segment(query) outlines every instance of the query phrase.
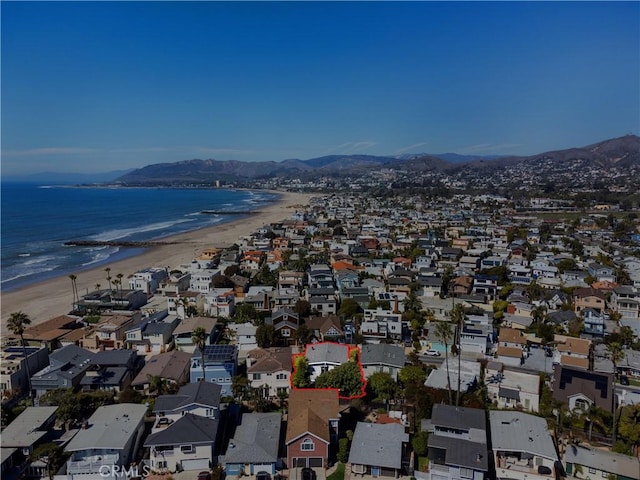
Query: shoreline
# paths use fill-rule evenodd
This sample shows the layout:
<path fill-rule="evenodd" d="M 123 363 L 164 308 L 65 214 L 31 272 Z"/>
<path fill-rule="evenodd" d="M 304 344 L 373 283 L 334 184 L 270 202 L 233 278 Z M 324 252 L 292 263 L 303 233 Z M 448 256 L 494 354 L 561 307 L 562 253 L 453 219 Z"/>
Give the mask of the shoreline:
<path fill-rule="evenodd" d="M 110 274 L 114 277 L 120 272 L 124 275 L 123 280 L 137 271 L 149 267 L 175 267 L 189 262 L 205 248 L 215 247 L 224 248 L 231 246 L 241 237 L 250 234 L 265 224 L 279 222 L 290 218 L 295 211 L 296 206 L 307 205 L 313 194 L 272 191 L 280 196 L 273 204 L 260 209 L 260 213 L 250 214 L 246 217 L 216 225 L 178 234 L 163 237 L 162 241 L 170 243 L 145 248 L 141 253 L 122 259 L 105 263 L 90 269 L 78 271 L 76 282 L 79 293 L 94 289 L 96 284 L 107 285 L 105 268 L 111 268 Z M 66 314 L 70 311 L 72 302 L 71 281 L 68 275 L 62 275 L 0 294 L 1 329 L 0 333 L 3 337 L 6 333 L 6 322 L 12 312 L 21 311 L 27 314 L 31 320 L 33 326 L 60 315 Z"/>

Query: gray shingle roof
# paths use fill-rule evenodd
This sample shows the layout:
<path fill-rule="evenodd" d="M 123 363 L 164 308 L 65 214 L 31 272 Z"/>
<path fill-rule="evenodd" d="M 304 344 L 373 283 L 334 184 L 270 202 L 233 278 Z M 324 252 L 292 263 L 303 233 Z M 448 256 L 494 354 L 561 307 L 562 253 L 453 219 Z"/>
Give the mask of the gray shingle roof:
<path fill-rule="evenodd" d="M 277 461 L 282 417 L 280 413 L 245 413 L 242 417 L 242 422 L 237 428 L 234 436 L 230 441 L 225 456 L 225 462 L 246 464 L 255 463 L 272 463 Z"/>
<path fill-rule="evenodd" d="M 104 406 L 98 408 L 88 421 L 89 427 L 85 430 L 80 430 L 67 446 L 65 450 L 69 452 L 96 449 L 113 449 L 120 450 L 126 445 L 131 435 L 133 435 L 146 414 L 147 409 L 146 405 L 124 403 Z"/>
<path fill-rule="evenodd" d="M 457 466 L 471 468 L 475 470 L 488 471 L 488 452 L 486 444 L 474 442 L 468 440 L 437 435 L 430 435 L 428 441 L 429 448 L 436 448 L 446 450 L 445 463 L 451 466 Z"/>
<path fill-rule="evenodd" d="M 406 356 L 402 347 L 396 345 L 386 344 L 366 344 L 362 346 L 361 355 L 361 365 L 379 364 L 392 365 L 401 368 L 405 366 Z"/>
<path fill-rule="evenodd" d="M 161 431 L 150 435 L 145 442 L 144 447 L 171 445 L 176 445 L 185 443 L 196 444 L 202 444 L 213 443 L 216 438 L 219 423 L 218 419 L 213 419 L 187 413 L 179 419 Z"/>
<path fill-rule="evenodd" d="M 467 431 L 471 429 L 476 429 L 486 431 L 486 423 L 484 410 L 440 404 L 433 405 L 431 423 L 436 426 L 448 427 Z"/>
<path fill-rule="evenodd" d="M 182 386 L 176 395 L 161 395 L 156 400 L 154 408 L 154 412 L 159 412 L 176 411 L 187 406 L 195 403 L 201 405 L 214 408 L 218 408 L 220 403 L 220 397 L 222 388 L 220 385 L 210 382 L 195 382 Z"/>
<path fill-rule="evenodd" d="M 307 346 L 305 355 L 309 362 L 311 364 L 319 362 L 327 362 L 340 364 L 348 361 L 348 347 L 349 346 L 330 342 L 325 343 L 313 344 Z"/>
<path fill-rule="evenodd" d="M 363 465 L 370 465 L 397 469 L 401 468 L 403 442 L 408 442 L 409 439 L 402 425 L 396 423 L 384 424 L 378 424 L 358 422 L 354 435 L 349 456 L 349 463 Z"/>

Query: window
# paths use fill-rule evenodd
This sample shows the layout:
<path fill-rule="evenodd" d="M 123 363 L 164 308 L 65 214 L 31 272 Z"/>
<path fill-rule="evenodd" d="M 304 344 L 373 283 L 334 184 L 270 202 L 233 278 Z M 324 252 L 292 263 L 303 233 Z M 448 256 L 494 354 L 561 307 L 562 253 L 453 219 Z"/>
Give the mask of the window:
<path fill-rule="evenodd" d="M 591 467 L 589 467 L 589 473 L 594 474 L 596 473 L 596 469 Z"/>
<path fill-rule="evenodd" d="M 167 467 L 167 461 L 157 461 L 156 464 L 157 468 L 162 469 L 166 469 Z"/>
<path fill-rule="evenodd" d="M 281 331 L 281 335 L 284 337 L 290 337 L 291 333 L 290 329 L 286 328 L 287 329 L 283 328 Z"/>
<path fill-rule="evenodd" d="M 461 466 L 460 471 L 460 477 L 463 478 L 473 478 L 473 470 L 468 468 L 462 468 Z"/>
<path fill-rule="evenodd" d="M 604 471 L 602 471 L 601 474 L 602 477 L 605 478 L 609 478 L 609 473 Z"/>
<path fill-rule="evenodd" d="M 280 373 L 276 375 L 276 379 L 279 380 L 286 380 L 288 377 L 289 376 L 285 373 Z"/>
<path fill-rule="evenodd" d="M 311 439 L 307 438 L 302 442 L 301 446 L 301 450 L 304 451 L 314 451 L 315 449 L 315 445 L 313 441 Z"/>
<path fill-rule="evenodd" d="M 183 445 L 180 447 L 181 453 L 193 453 L 194 451 L 193 446 L 191 445 Z"/>
<path fill-rule="evenodd" d="M 211 417 L 215 415 L 215 409 L 211 408 L 207 408 L 205 411 L 205 415 L 208 417 Z"/>

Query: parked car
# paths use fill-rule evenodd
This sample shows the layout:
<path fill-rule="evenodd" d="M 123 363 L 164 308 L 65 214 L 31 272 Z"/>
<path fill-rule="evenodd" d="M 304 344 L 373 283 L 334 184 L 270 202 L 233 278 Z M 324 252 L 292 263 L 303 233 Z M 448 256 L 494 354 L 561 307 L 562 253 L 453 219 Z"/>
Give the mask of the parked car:
<path fill-rule="evenodd" d="M 620 384 L 625 385 L 630 385 L 630 383 L 628 377 L 624 375 L 623 374 L 620 378 Z"/>
<path fill-rule="evenodd" d="M 316 472 L 311 468 L 303 468 L 302 471 L 302 480 L 316 480 Z"/>
<path fill-rule="evenodd" d="M 256 475 L 256 480 L 271 480 L 271 476 L 268 472 L 264 471 L 258 471 Z"/>
<path fill-rule="evenodd" d="M 430 349 L 425 352 L 427 356 L 440 356 L 441 354 L 438 350 Z"/>

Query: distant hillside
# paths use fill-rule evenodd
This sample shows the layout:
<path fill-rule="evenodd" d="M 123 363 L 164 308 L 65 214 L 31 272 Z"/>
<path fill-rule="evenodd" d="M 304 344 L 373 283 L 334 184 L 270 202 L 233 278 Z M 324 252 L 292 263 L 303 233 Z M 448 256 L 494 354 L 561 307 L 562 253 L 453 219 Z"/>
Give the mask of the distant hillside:
<path fill-rule="evenodd" d="M 44 172 L 25 175 L 16 175 L 2 176 L 2 181 L 15 182 L 26 182 L 46 184 L 83 184 L 104 183 L 111 182 L 133 171 L 133 169 L 120 170 L 98 173 L 81 173 L 59 172 Z"/>
<path fill-rule="evenodd" d="M 238 182 L 277 177 L 288 178 L 314 179 L 323 176 L 356 176 L 383 168 L 424 173 L 430 171 L 446 172 L 475 171 L 489 169 L 498 169 L 516 165 L 533 171 L 543 164 L 546 170 L 563 167 L 569 162 L 584 162 L 605 168 L 613 166 L 621 167 L 640 166 L 640 138 L 634 135 L 626 136 L 607 140 L 587 146 L 518 157 L 464 156 L 449 153 L 440 155 L 408 154 L 400 157 L 361 155 L 334 155 L 304 160 L 290 159 L 279 162 L 246 162 L 231 160 L 225 161 L 192 159 L 172 163 L 154 164 L 127 173 L 114 180 L 119 183 L 132 185 L 141 184 L 165 184 L 210 183 L 216 180 Z"/>

